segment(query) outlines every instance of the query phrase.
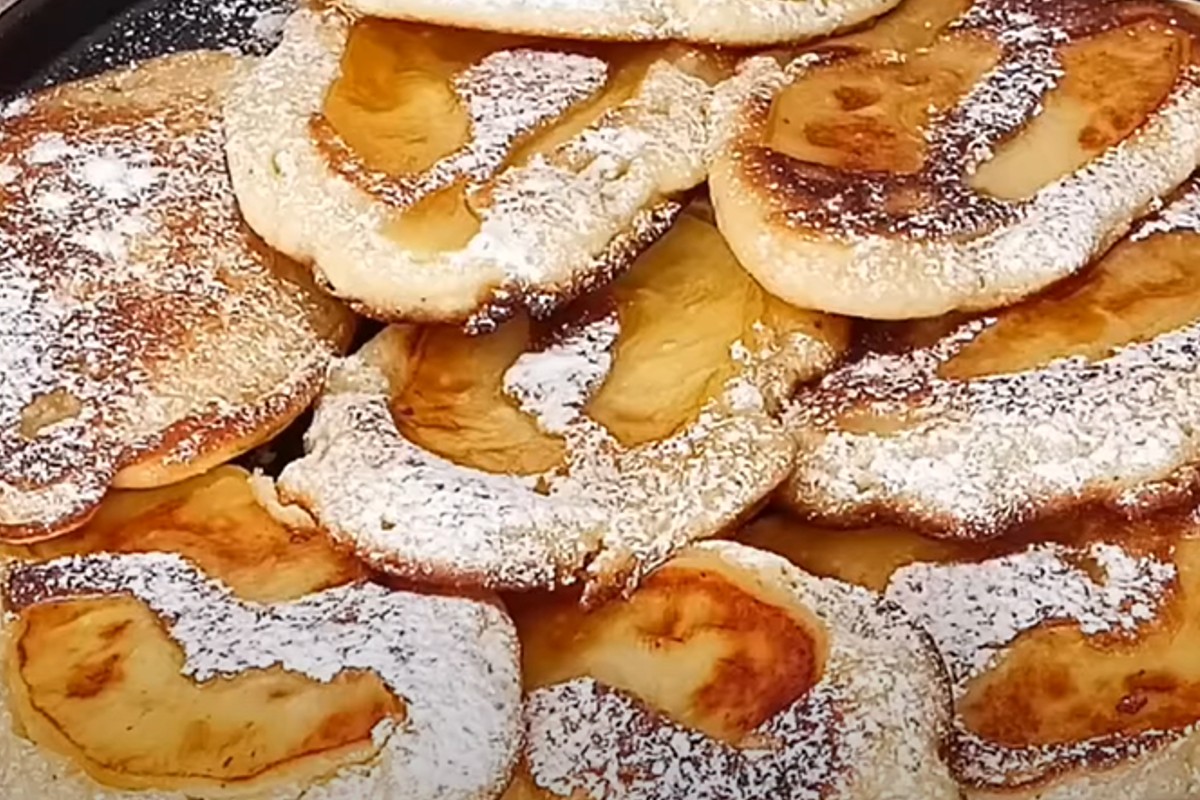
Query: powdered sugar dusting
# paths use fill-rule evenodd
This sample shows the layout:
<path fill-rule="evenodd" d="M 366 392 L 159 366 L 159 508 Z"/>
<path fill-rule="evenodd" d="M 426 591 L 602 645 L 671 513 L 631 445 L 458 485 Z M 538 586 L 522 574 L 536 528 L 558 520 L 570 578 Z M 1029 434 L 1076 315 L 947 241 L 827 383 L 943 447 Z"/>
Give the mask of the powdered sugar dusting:
<path fill-rule="evenodd" d="M 544 432 L 554 434 L 565 433 L 573 422 L 579 419 L 587 402 L 607 377 L 612 365 L 613 351 L 620 329 L 617 314 L 613 312 L 575 331 L 546 349 L 521 355 L 504 376 L 504 392 L 518 401 L 522 410 L 534 417 Z"/>
<path fill-rule="evenodd" d="M 0 529 L 43 536 L 89 512 L 119 469 L 159 447 L 169 463 L 184 463 L 298 412 L 317 389 L 334 347 L 335 329 L 346 322 L 334 305 L 281 279 L 241 225 L 222 163 L 222 139 L 213 96 L 233 64 L 215 56 L 183 56 L 147 68 L 173 80 L 177 70 L 211 78 L 211 85 L 181 89 L 177 99 L 156 108 L 100 106 L 90 87 L 69 87 L 32 103 L 27 114 L 10 114 L 0 126 L 0 148 L 17 174 L 0 186 L 5 210 L 0 228 L 0 460 Z M 126 85 L 134 72 L 98 80 L 95 92 Z M 80 102 L 67 116 L 61 104 Z"/>
<path fill-rule="evenodd" d="M 388 409 L 387 384 L 379 370 L 356 358 L 340 363 L 331 379 L 335 388 L 321 400 L 306 442 L 309 455 L 287 467 L 279 479 L 282 492 L 308 507 L 325 526 L 379 568 L 399 574 L 442 581 L 514 588 L 565 585 L 587 576 L 598 590 L 636 581 L 641 574 L 695 538 L 713 535 L 781 480 L 790 466 L 791 448 L 786 435 L 763 411 L 730 414 L 715 404 L 685 430 L 667 440 L 627 450 L 586 416 L 570 424 L 566 432 L 568 463 L 562 473 L 544 476 L 540 489 L 517 477 L 484 473 L 453 464 L 412 444 L 399 433 Z M 459 533 L 452 538 L 444 534 L 451 527 Z"/>
<path fill-rule="evenodd" d="M 1164 602 L 1169 598 L 1178 576 L 1174 565 L 1149 556 L 1136 557 L 1115 545 L 1101 543 L 1090 546 L 1085 553 L 1104 571 L 1101 583 L 1068 560 L 1069 550 L 1054 544 L 1037 546 L 1018 554 L 978 564 L 919 564 L 899 569 L 890 582 L 885 596 L 907 610 L 933 637 L 961 694 L 967 681 L 987 670 L 1019 635 L 1049 621 L 1068 620 L 1077 623 L 1083 633 L 1090 635 L 1112 632 L 1130 634 L 1157 617 Z"/>
<path fill-rule="evenodd" d="M 13 566 L 5 595 L 10 611 L 60 599 L 130 595 L 149 606 L 184 653 L 183 675 L 199 682 L 277 666 L 325 683 L 346 670 L 366 670 L 378 675 L 388 689 L 406 704 L 404 724 L 386 723 L 385 748 L 364 781 L 360 774 L 340 775 L 303 793 L 304 797 L 337 798 L 392 797 L 472 799 L 504 782 L 519 740 L 520 695 L 513 624 L 497 607 L 466 599 L 389 590 L 371 583 L 336 587 L 289 603 L 261 605 L 238 600 L 224 585 L 206 578 L 189 561 L 171 553 L 68 557 L 40 564 Z M 298 798 L 297 788 L 278 795 Z"/>
<path fill-rule="evenodd" d="M 955 701 L 963 700 L 971 681 L 999 665 L 1022 634 L 1055 623 L 1075 624 L 1083 634 L 1136 638 L 1144 626 L 1162 618 L 1165 607 L 1180 588 L 1177 566 L 1154 555 L 1135 555 L 1117 544 L 1095 543 L 1081 550 L 1054 544 L 1034 545 L 1021 552 L 976 563 L 920 563 L 901 568 L 892 577 L 884 595 L 905 609 L 932 636 L 952 676 Z M 1121 732 L 1081 740 L 1013 747 L 978 735 L 958 716 L 954 725 L 954 769 L 965 786 L 1005 791 L 1048 780 L 1038 791 L 1055 800 L 1079 800 L 1099 796 L 1178 796 L 1173 747 L 1194 734 L 1194 725 L 1185 730 L 1150 730 L 1133 734 Z"/>
<path fill-rule="evenodd" d="M 752 733 L 753 738 L 769 743 L 743 751 L 672 723 L 629 698 L 587 678 L 532 692 L 526 707 L 529 742 L 527 754 L 532 775 L 540 787 L 559 797 L 571 797 L 578 790 L 588 797 L 618 797 L 633 800 L 682 796 L 699 800 L 766 800 L 783 797 L 799 800 L 820 800 L 845 779 L 846 765 L 839 735 L 839 699 L 834 688 L 824 684 Z"/>
<path fill-rule="evenodd" d="M 583 795 L 638 800 L 684 796 L 698 800 L 807 799 L 850 797 L 949 799 L 959 795 L 938 752 L 948 721 L 940 668 L 928 644 L 900 614 L 864 590 L 807 576 L 777 558 L 729 543 L 704 545 L 733 564 L 757 571 L 765 580 L 794 594 L 798 602 L 815 613 L 830 633 L 830 650 L 822 679 L 810 692 L 753 732 L 743 746 L 733 747 L 676 724 L 628 696 L 586 677 L 532 692 L 526 707 L 528 737 L 526 756 L 533 782 L 558 797 Z"/>
<path fill-rule="evenodd" d="M 1135 242 L 1145 240 L 1159 234 L 1182 233 L 1200 233 L 1200 184 L 1194 181 L 1185 188 L 1179 199 L 1138 226 L 1131 238 Z"/>
<path fill-rule="evenodd" d="M 638 330 L 622 331 L 620 319 L 638 320 L 661 294 L 645 271 L 666 263 L 649 256 L 632 267 L 636 291 L 599 295 L 563 310 L 546 328 L 535 325 L 531 345 L 505 370 L 503 390 L 547 432 L 561 437 L 565 458 L 539 475 L 492 474 L 455 464 L 404 437 L 388 410 L 390 368 L 423 351 L 401 327 L 387 330 L 354 358 L 339 363 L 309 432 L 306 457 L 288 466 L 281 477 L 282 492 L 309 508 L 325 527 L 382 570 L 447 582 L 505 588 L 547 587 L 587 581 L 590 600 L 609 590 L 633 587 L 642 574 L 691 541 L 715 535 L 773 489 L 790 468 L 792 445 L 774 416 L 777 399 L 833 363 L 842 347 L 838 320 L 801 329 L 776 329 L 767 317 L 744 320 L 750 330 L 726 352 L 693 365 L 697 373 L 727 376 L 722 386 L 706 387 L 694 418 L 680 418 L 678 427 L 657 440 L 628 445 L 586 412 L 589 399 L 610 376 L 623 336 L 638 337 Z M 621 381 L 620 413 L 637 420 L 635 386 Z M 738 269 L 730 263 L 697 258 L 693 268 L 699 285 L 706 285 L 703 269 Z M 703 322 L 699 304 L 688 311 Z M 460 532 L 455 538 L 443 535 L 448 526 Z M 692 295 L 688 302 L 707 303 L 708 299 Z M 669 269 L 658 280 L 676 280 Z M 641 358 L 631 347 L 626 358 Z"/>

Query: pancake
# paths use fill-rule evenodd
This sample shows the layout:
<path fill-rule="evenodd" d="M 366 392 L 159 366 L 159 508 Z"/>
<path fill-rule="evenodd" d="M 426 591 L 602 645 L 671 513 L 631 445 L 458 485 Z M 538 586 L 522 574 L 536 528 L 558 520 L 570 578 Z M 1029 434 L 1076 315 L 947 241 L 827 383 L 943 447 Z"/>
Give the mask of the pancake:
<path fill-rule="evenodd" d="M 1200 787 L 1200 705 L 1197 692 L 1195 602 L 1200 603 L 1200 538 L 1192 509 L 1147 521 L 1123 522 L 1088 514 L 1011 542 L 955 543 L 931 541 L 909 530 L 886 527 L 848 531 L 821 529 L 775 515 L 754 524 L 743 538 L 748 543 L 784 554 L 804 570 L 869 586 L 907 610 L 934 639 L 954 682 L 955 714 L 951 764 L 968 800 L 1079 800 L 1083 798 L 1121 798 L 1125 800 L 1189 800 Z"/>
<path fill-rule="evenodd" d="M 411 20 L 469 28 L 581 39 L 652 40 L 677 40 L 726 45 L 761 45 L 792 42 L 826 35 L 867 20 L 895 6 L 898 0 L 685 0 L 604 0 L 582 4 L 569 0 L 512 0 L 484 3 L 473 0 L 350 0 L 346 6 L 366 15 Z"/>
<path fill-rule="evenodd" d="M 996 314 L 879 327 L 858 356 L 798 396 L 787 417 L 800 447 L 796 470 L 784 499 L 804 516 L 831 524 L 854 525 L 874 520 L 902 523 L 939 536 L 971 539 L 997 536 L 1030 520 L 1089 506 L 1112 507 L 1133 516 L 1189 499 L 1196 484 L 1195 467 L 1200 458 L 1200 420 L 1194 400 L 1200 390 L 1196 354 L 1200 341 L 1200 214 L 1200 184 L 1193 182 L 1171 203 L 1077 279 Z"/>
<path fill-rule="evenodd" d="M 319 530 L 286 528 L 258 505 L 245 472 L 227 467 L 163 490 L 113 493 L 90 523 L 68 537 L 10 552 L 4 589 L 3 684 L 0 693 L 0 782 L 7 797 L 71 800 L 253 798 L 257 800 L 396 800 L 484 800 L 502 792 L 520 742 L 520 692 L 516 635 L 511 620 L 494 599 L 431 594 L 371 584 L 359 563 L 331 548 Z"/>
<path fill-rule="evenodd" d="M 769 554 L 727 542 L 705 544 L 687 551 L 651 575 L 628 599 L 585 612 L 570 601 L 532 603 L 515 613 L 524 646 L 527 740 L 523 758 L 504 800 L 699 798 L 734 800 L 811 797 L 872 800 L 948 800 L 960 797 L 941 753 L 948 730 L 948 693 L 945 676 L 928 640 L 895 608 L 863 589 L 812 577 Z"/>
<path fill-rule="evenodd" d="M 300 261 L 310 262 L 320 283 L 366 315 L 389 321 L 462 323 L 486 331 L 521 308 L 539 316 L 626 268 L 638 247 L 654 240 L 656 213 L 669 199 L 703 181 L 708 141 L 707 106 L 712 84 L 727 73 L 730 59 L 671 44 L 640 47 L 550 41 L 366 19 L 354 21 L 338 10 L 301 10 L 288 21 L 281 46 L 235 87 L 226 106 L 229 161 L 242 211 L 264 240 Z"/>
<path fill-rule="evenodd" d="M 231 56 L 205 53 L 172 57 L 9 102 L 0 113 L 0 394 L 0 541 L 27 541 L 55 536 L 84 522 L 110 487 L 155 487 L 200 473 L 265 441 L 299 415 L 319 391 L 327 364 L 348 342 L 354 326 L 348 311 L 318 292 L 302 269 L 270 251 L 242 225 L 223 163 L 219 101 L 237 64 Z"/>
<path fill-rule="evenodd" d="M 280 476 L 281 494 L 309 510 L 330 533 L 378 569 L 407 578 L 502 589 L 543 588 L 585 581 L 591 594 L 624 587 L 690 541 L 711 536 L 749 512 L 788 475 L 794 445 L 772 413 L 799 381 L 819 375 L 842 353 L 849 339 L 846 321 L 789 307 L 766 294 L 739 268 L 702 206 L 695 206 L 610 289 L 585 298 L 543 325 L 520 317 L 490 335 L 471 337 L 453 327 L 389 328 L 360 353 L 336 366 L 306 439 L 307 456 L 288 465 Z"/>
<path fill-rule="evenodd" d="M 933 0 L 906 4 L 871 30 L 818 45 L 781 66 L 778 57 L 751 58 L 719 92 L 718 153 L 709 176 L 718 220 L 739 259 L 769 291 L 796 305 L 867 318 L 897 320 L 990 309 L 1012 303 L 1082 269 L 1126 233 L 1137 217 L 1186 180 L 1200 159 L 1200 20 L 1179 4 L 1149 0 Z"/>

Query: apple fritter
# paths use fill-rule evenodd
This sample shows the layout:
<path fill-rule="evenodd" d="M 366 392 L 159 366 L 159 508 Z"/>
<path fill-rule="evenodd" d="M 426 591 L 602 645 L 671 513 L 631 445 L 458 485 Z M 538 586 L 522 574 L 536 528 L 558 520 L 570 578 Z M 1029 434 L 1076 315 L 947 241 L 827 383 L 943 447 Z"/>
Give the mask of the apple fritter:
<path fill-rule="evenodd" d="M 515 629 L 495 600 L 406 592 L 372 582 L 359 562 L 334 548 L 319 530 L 286 528 L 261 505 L 244 471 L 223 468 L 162 490 L 113 493 L 92 521 L 68 537 L 6 552 L 3 684 L 0 690 L 0 782 L 9 796 L 67 800 L 151 797 L 393 800 L 402 785 L 406 798 L 471 800 L 494 796 L 505 786 L 519 740 L 520 693 Z"/>

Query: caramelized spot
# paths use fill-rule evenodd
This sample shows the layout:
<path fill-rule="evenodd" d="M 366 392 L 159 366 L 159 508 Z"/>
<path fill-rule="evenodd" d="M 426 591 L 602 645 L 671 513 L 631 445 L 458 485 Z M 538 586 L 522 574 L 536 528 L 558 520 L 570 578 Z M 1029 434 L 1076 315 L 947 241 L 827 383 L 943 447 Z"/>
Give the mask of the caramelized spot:
<path fill-rule="evenodd" d="M 714 225 L 693 208 L 613 286 L 621 326 L 610 376 L 587 406 L 588 414 L 628 447 L 664 440 L 693 422 L 707 403 L 721 394 L 727 382 L 740 369 L 730 352 L 737 341 L 754 350 L 759 344 L 756 323 L 763 323 L 781 339 L 793 334 L 837 336 L 832 329 L 845 324 L 786 305 L 767 294 L 740 266 Z"/>
<path fill-rule="evenodd" d="M 110 655 L 100 660 L 74 665 L 66 677 L 65 694 L 68 699 L 86 699 L 94 697 L 104 690 L 108 685 L 117 686 L 120 682 L 122 677 L 119 671 L 119 655 Z"/>
<path fill-rule="evenodd" d="M 960 37 L 895 61 L 883 56 L 857 58 L 810 72 L 781 91 L 772 106 L 764 143 L 768 148 L 799 160 L 843 170 L 913 175 L 926 165 L 929 123 L 934 116 L 956 105 L 986 72 L 997 63 L 1000 53 L 995 46 L 981 39 Z"/>
<path fill-rule="evenodd" d="M 1152 21 L 1106 32 L 1064 46 L 1061 55 L 1065 75 L 1045 99 L 1044 110 L 976 172 L 970 182 L 975 189 L 1010 201 L 1029 198 L 1048 184 L 1083 167 L 1101 153 L 1128 137 L 1165 101 L 1189 58 L 1190 38 Z"/>
<path fill-rule="evenodd" d="M 1120 244 L 1086 274 L 1025 303 L 1001 312 L 997 321 L 940 368 L 942 378 L 963 379 L 1031 370 L 1065 357 L 1080 357 L 1093 361 L 1109 357 L 1118 347 L 1146 341 L 1200 318 L 1200 272 L 1195 261 L 1195 235 L 1175 233 Z"/>
<path fill-rule="evenodd" d="M 585 676 L 630 693 L 678 723 L 733 744 L 743 743 L 748 734 L 802 697 L 822 677 L 827 649 L 826 633 L 819 622 L 786 593 L 760 585 L 756 578 L 706 553 L 682 557 L 649 577 L 629 599 L 586 613 L 568 599 L 532 605 L 516 616 L 523 637 L 527 689 L 534 689 Z"/>
<path fill-rule="evenodd" d="M 148 608 L 130 597 L 74 600 L 30 607 L 22 612 L 7 675 L 17 717 L 34 742 L 68 755 L 101 784 L 123 789 L 202 790 L 231 782 L 248 783 L 282 769 L 301 783 L 326 776 L 341 762 L 362 760 L 375 754 L 370 732 L 385 718 L 403 718 L 403 706 L 373 674 L 345 672 L 325 684 L 277 668 L 246 671 L 232 678 L 220 678 L 198 685 L 183 676 L 183 655 Z"/>
<path fill-rule="evenodd" d="M 531 324 L 524 317 L 502 326 L 495 334 L 473 337 L 451 327 L 430 327 L 423 332 L 415 348 L 409 380 L 393 399 L 392 412 L 401 433 L 415 444 L 463 466 L 495 473 L 529 475 L 548 472 L 564 462 L 564 444 L 560 438 L 543 434 L 533 418 L 523 412 L 503 391 L 504 374 L 532 344 Z"/>
<path fill-rule="evenodd" d="M 79 399 L 66 390 L 61 388 L 38 396 L 22 410 L 20 429 L 21 435 L 27 439 L 34 439 L 46 428 L 61 422 L 75 418 L 83 410 Z"/>
<path fill-rule="evenodd" d="M 350 557 L 334 549 L 321 531 L 292 531 L 279 524 L 257 503 L 243 470 L 226 466 L 197 478 L 158 490 L 111 492 L 95 517 L 85 527 L 64 537 L 25 547 L 4 548 L 8 555 L 40 561 L 66 556 L 105 552 L 120 553 L 154 551 L 176 552 L 195 562 L 205 572 L 222 581 L 241 597 L 260 602 L 276 602 L 288 600 L 363 577 L 365 570 Z"/>

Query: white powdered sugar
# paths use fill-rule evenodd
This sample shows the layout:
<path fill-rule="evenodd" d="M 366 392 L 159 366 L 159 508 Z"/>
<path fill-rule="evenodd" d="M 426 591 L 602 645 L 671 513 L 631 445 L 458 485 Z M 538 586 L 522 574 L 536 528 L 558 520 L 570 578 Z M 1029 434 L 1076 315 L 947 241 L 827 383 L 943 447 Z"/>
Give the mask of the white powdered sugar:
<path fill-rule="evenodd" d="M 1143 342 L 1127 344 L 1099 362 L 1073 356 L 1028 371 L 963 380 L 942 379 L 937 373 L 942 364 L 992 324 L 986 318 L 967 325 L 934 346 L 900 354 L 870 354 L 829 375 L 819 386 L 801 393 L 788 417 L 802 447 L 798 468 L 788 490 L 789 501 L 807 514 L 858 521 L 873 514 L 916 521 L 960 536 L 988 536 L 1024 520 L 1048 504 L 1085 501 L 1098 495 L 1109 499 L 1170 476 L 1200 457 L 1200 412 L 1191 400 L 1200 389 L 1196 352 L 1200 352 L 1200 323 L 1191 323 Z M 882 434 L 841 430 L 838 416 L 855 409 L 868 409 L 882 417 L 906 420 L 899 429 Z M 1195 234 L 1189 209 L 1200 192 L 1195 185 L 1147 225 Z"/>
<path fill-rule="evenodd" d="M 172 553 L 76 556 L 11 568 L 5 593 L 9 609 L 17 612 L 31 605 L 68 599 L 130 595 L 149 606 L 184 653 L 183 675 L 197 682 L 278 666 L 324 683 L 351 669 L 373 672 L 406 705 L 403 722 L 383 722 L 376 736 L 383 749 L 371 764 L 351 766 L 315 786 L 280 789 L 269 797 L 387 800 L 403 797 L 418 800 L 472 800 L 504 783 L 519 744 L 520 694 L 515 631 L 508 617 L 496 606 L 467 599 L 390 590 L 369 582 L 338 586 L 292 602 L 264 605 L 242 601 L 223 585 L 204 576 L 190 562 Z"/>
<path fill-rule="evenodd" d="M 563 339 L 542 350 L 522 354 L 505 374 L 503 384 L 505 393 L 517 400 L 522 410 L 534 417 L 542 431 L 553 434 L 562 434 L 581 416 L 585 405 L 607 377 L 612 365 L 613 352 L 620 329 L 617 314 L 613 312 L 566 334 Z"/>
<path fill-rule="evenodd" d="M 1134 242 L 1142 241 L 1160 234 L 1200 232 L 1200 187 L 1193 183 L 1186 186 L 1178 199 L 1144 221 L 1137 227 L 1131 237 Z"/>
<path fill-rule="evenodd" d="M 1063 546 L 1051 544 L 1035 546 L 1021 553 L 976 564 L 918 564 L 902 568 L 890 580 L 885 596 L 903 608 L 933 637 L 954 681 L 956 692 L 963 692 L 967 682 L 992 666 L 1019 635 L 1051 620 L 1076 622 L 1083 633 L 1090 635 L 1112 632 L 1130 634 L 1157 618 L 1178 577 L 1175 565 L 1147 556 L 1135 557 L 1116 545 L 1096 543 L 1084 552 L 1104 573 L 1100 582 L 1069 560 L 1073 553 Z"/>
<path fill-rule="evenodd" d="M 526 705 L 528 736 L 525 756 L 533 783 L 557 797 L 585 796 L 615 800 L 659 800 L 682 797 L 698 800 L 763 800 L 786 797 L 801 800 L 864 797 L 892 800 L 957 798 L 957 790 L 938 751 L 950 717 L 940 666 L 928 643 L 896 609 L 864 590 L 807 576 L 779 558 L 726 542 L 701 546 L 789 592 L 826 627 L 830 644 L 823 677 L 802 697 L 751 733 L 744 744 L 734 747 L 678 725 L 629 696 L 587 677 L 533 691 Z"/>
<path fill-rule="evenodd" d="M 0 536 L 50 533 L 89 514 L 121 468 L 157 452 L 166 464 L 184 464 L 218 446 L 233 448 L 243 438 L 298 412 L 317 391 L 344 317 L 330 302 L 282 277 L 242 227 L 222 161 L 222 139 L 214 96 L 234 64 L 228 59 L 212 55 L 188 55 L 52 92 L 0 121 L 0 152 L 14 175 L 0 186 L 5 211 L 0 222 L 0 465 Z M 173 82 L 185 71 L 195 83 L 161 106 L 143 107 L 135 90 L 122 95 L 128 82 L 157 75 Z M 62 108 L 73 110 L 66 125 Z"/>
<path fill-rule="evenodd" d="M 724 376 L 721 385 L 700 386 L 694 416 L 684 414 L 654 439 L 627 442 L 616 426 L 655 423 L 657 398 L 647 397 L 645 417 L 638 413 L 638 364 L 615 365 L 624 375 L 611 385 L 618 410 L 612 431 L 588 414 L 588 403 L 613 373 L 615 358 L 639 359 L 636 346 L 621 352 L 620 336 L 638 337 L 638 329 L 622 330 L 625 318 L 635 323 L 662 295 L 646 272 L 661 263 L 651 256 L 633 265 L 635 290 L 598 296 L 566 309 L 547 326 L 533 325 L 532 340 L 505 365 L 496 365 L 504 394 L 545 432 L 558 437 L 564 455 L 535 475 L 505 473 L 503 461 L 484 472 L 430 450 L 414 427 L 425 423 L 396 409 L 407 420 L 398 428 L 389 405 L 401 391 L 423 394 L 421 385 L 391 386 L 386 376 L 415 369 L 410 358 L 434 358 L 406 328 L 389 328 L 357 356 L 339 363 L 307 437 L 307 456 L 288 466 L 279 479 L 284 495 L 308 508 L 323 526 L 382 571 L 451 583 L 514 589 L 559 586 L 586 580 L 589 600 L 604 592 L 634 586 L 641 575 L 691 541 L 716 535 L 772 491 L 791 468 L 792 445 L 773 414 L 778 400 L 799 382 L 828 368 L 841 352 L 839 321 L 775 329 L 766 316 L 744 320 L 747 331 L 728 351 L 693 356 L 695 373 Z M 702 326 L 706 298 L 691 296 L 687 312 Z M 736 264 L 697 258 L 694 270 L 737 268 Z M 475 427 L 475 410 L 454 424 Z M 503 447 L 503 431 L 492 435 L 497 452 Z M 661 281 L 676 280 L 665 265 Z"/>
<path fill-rule="evenodd" d="M 791 447 L 784 432 L 761 410 L 731 413 L 715 402 L 683 431 L 663 441 L 627 450 L 587 416 L 571 421 L 565 431 L 568 464 L 562 474 L 543 475 L 540 488 L 517 476 L 489 474 L 452 463 L 411 443 L 399 433 L 389 410 L 387 382 L 377 368 L 359 359 L 347 359 L 337 367 L 307 437 L 308 456 L 288 466 L 280 477 L 281 492 L 307 507 L 325 527 L 377 567 L 397 574 L 449 582 L 512 588 L 565 585 L 585 577 L 598 591 L 636 582 L 644 570 L 660 563 L 688 541 L 713 535 L 780 482 L 790 465 Z"/>

